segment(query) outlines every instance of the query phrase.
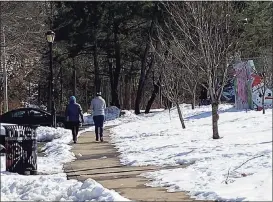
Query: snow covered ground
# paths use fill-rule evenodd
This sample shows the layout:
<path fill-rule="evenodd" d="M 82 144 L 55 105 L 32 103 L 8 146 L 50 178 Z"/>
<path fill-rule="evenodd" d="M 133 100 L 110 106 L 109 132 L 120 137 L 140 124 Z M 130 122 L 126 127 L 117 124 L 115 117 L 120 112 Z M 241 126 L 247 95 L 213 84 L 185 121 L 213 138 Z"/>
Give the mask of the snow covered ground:
<path fill-rule="evenodd" d="M 186 191 L 193 197 L 199 199 L 224 200 L 253 200 L 259 201 L 263 200 L 272 201 L 272 110 L 267 110 L 264 116 L 262 112 L 252 111 L 237 111 L 230 105 L 220 105 L 219 133 L 222 139 L 216 140 L 212 140 L 211 117 L 210 106 L 206 106 L 191 110 L 189 105 L 183 105 L 183 112 L 186 122 L 186 129 L 183 130 L 179 121 L 176 109 L 172 109 L 170 115 L 168 110 L 150 115 L 146 115 L 136 116 L 129 112 L 125 117 L 130 121 L 112 129 L 112 133 L 113 142 L 121 153 L 121 163 L 129 165 L 157 165 L 161 166 L 170 165 L 189 165 L 185 168 L 181 168 L 144 173 L 143 176 L 155 179 L 148 185 L 157 186 L 168 187 L 168 191 Z"/>
<path fill-rule="evenodd" d="M 182 105 L 187 128 L 183 131 L 175 108 L 170 111 L 155 110 L 154 113 L 136 116 L 132 111 L 125 111 L 125 114 L 118 118 L 109 118 L 104 125 L 115 126 L 112 130 L 112 140 L 121 153 L 121 163 L 128 165 L 154 165 L 163 166 L 162 170 L 154 172 L 148 172 L 141 175 L 154 179 L 147 185 L 168 187 L 168 191 L 185 191 L 196 199 L 251 201 L 272 200 L 272 110 L 266 110 L 265 116 L 261 112 L 251 111 L 237 111 L 230 105 L 220 105 L 219 129 L 222 139 L 216 140 L 212 139 L 210 106 L 199 107 L 193 111 L 189 105 Z M 67 180 L 63 170 L 63 164 L 74 160 L 74 154 L 70 152 L 71 147 L 68 143 L 73 139 L 70 131 L 59 128 L 57 130 L 41 126 L 38 130 L 38 140 L 46 143 L 44 149 L 46 157 L 38 157 L 38 171 L 42 174 L 35 176 L 24 176 L 11 173 L 5 171 L 5 159 L 1 156 L 1 200 L 6 201 L 10 200 L 17 201 L 21 200 L 74 201 L 94 200 L 105 201 L 122 201 L 126 200 L 115 191 L 106 189 L 92 179 L 88 179 L 84 183 L 73 180 Z M 168 165 L 185 165 L 185 168 L 163 169 Z M 116 117 L 119 111 L 114 109 L 110 114 Z M 94 127 L 85 129 L 93 131 Z"/>
<path fill-rule="evenodd" d="M 71 161 L 75 159 L 74 154 L 70 152 L 71 146 L 69 144 L 73 138 L 70 131 L 65 129 L 59 128 L 56 129 L 47 127 L 40 127 L 37 129 L 38 141 L 50 141 L 45 144 L 43 149 L 45 152 L 45 157 L 38 157 L 38 169 L 39 175 L 33 176 L 26 176 L 8 172 L 5 171 L 5 157 L 1 156 L 1 201 L 20 201 L 24 200 L 31 201 L 127 201 L 115 191 L 106 189 L 102 185 L 91 179 L 86 180 L 83 183 L 76 180 L 67 180 L 66 175 L 63 171 L 63 164 Z"/>

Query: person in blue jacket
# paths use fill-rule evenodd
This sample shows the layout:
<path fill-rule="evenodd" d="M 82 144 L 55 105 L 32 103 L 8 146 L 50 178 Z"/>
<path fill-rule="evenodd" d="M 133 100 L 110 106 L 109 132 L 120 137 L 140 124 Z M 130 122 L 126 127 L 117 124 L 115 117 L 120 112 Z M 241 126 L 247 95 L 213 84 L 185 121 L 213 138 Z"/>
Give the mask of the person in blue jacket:
<path fill-rule="evenodd" d="M 67 123 L 67 128 L 72 130 L 73 140 L 75 144 L 77 141 L 77 137 L 79 129 L 80 123 L 80 116 L 83 124 L 84 122 L 83 115 L 81 106 L 76 101 L 76 100 L 75 96 L 71 96 L 69 100 L 69 103 L 66 108 L 65 114 Z"/>

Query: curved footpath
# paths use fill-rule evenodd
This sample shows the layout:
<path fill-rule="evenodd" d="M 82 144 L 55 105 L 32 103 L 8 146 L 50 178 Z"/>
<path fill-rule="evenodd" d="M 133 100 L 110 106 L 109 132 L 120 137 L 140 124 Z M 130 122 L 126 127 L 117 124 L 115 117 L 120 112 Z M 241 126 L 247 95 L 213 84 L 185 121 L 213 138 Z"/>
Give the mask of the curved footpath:
<path fill-rule="evenodd" d="M 162 169 L 169 169 L 165 167 L 161 168 L 152 166 L 144 166 L 140 167 L 132 166 L 124 166 L 120 164 L 119 158 L 119 154 L 112 144 L 108 143 L 109 137 L 109 129 L 105 128 L 105 142 L 95 142 L 95 136 L 94 132 L 83 132 L 79 138 L 78 143 L 73 145 L 72 151 L 75 155 L 77 159 L 74 161 L 65 165 L 64 169 L 67 175 L 68 179 L 76 179 L 80 181 L 83 181 L 90 177 L 95 180 L 106 188 L 115 190 L 125 197 L 131 200 L 142 201 L 195 201 L 183 192 L 168 192 L 163 188 L 156 188 L 145 186 L 145 184 L 149 182 L 149 179 L 138 176 L 144 172 Z M 168 168 L 174 168 L 173 166 Z"/>

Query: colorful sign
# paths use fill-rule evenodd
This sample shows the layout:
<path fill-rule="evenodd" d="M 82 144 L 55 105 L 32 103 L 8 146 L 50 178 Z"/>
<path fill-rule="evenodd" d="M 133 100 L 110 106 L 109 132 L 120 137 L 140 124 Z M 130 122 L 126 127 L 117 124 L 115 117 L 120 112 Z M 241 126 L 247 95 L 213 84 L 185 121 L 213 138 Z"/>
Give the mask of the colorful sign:
<path fill-rule="evenodd" d="M 254 74 L 250 75 L 252 76 L 252 98 L 254 106 L 257 110 L 262 110 L 263 108 L 263 102 L 262 104 L 263 96 L 264 93 L 264 104 L 265 108 L 271 108 L 272 106 L 272 92 L 270 89 L 266 88 L 264 90 L 264 84 L 262 80 L 262 77 L 258 75 Z"/>
<path fill-rule="evenodd" d="M 254 64 L 252 60 L 250 60 L 246 62 L 241 62 L 237 64 L 234 66 L 235 74 L 234 84 L 235 94 L 235 104 L 237 109 L 251 109 L 262 110 L 263 108 L 262 100 L 263 98 L 264 84 L 262 80 L 262 77 L 256 74 L 255 72 L 255 68 Z M 270 89 L 266 88 L 265 89 L 264 104 L 265 108 L 269 108 L 272 107 L 272 92 Z"/>

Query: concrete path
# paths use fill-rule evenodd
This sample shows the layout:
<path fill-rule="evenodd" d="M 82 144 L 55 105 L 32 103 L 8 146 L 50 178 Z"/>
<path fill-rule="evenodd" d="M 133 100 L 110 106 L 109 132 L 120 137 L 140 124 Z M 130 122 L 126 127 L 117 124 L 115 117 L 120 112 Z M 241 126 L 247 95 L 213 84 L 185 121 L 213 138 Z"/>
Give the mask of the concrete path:
<path fill-rule="evenodd" d="M 150 181 L 147 179 L 139 176 L 139 174 L 146 172 L 160 169 L 153 166 L 139 167 L 121 165 L 119 161 L 119 154 L 112 144 L 109 143 L 109 130 L 105 130 L 105 135 L 103 143 L 95 141 L 95 136 L 93 132 L 85 132 L 80 136 L 77 144 L 74 144 L 72 151 L 76 155 L 77 159 L 73 162 L 66 164 L 64 168 L 66 173 L 67 173 L 68 179 L 76 179 L 80 181 L 84 181 L 88 178 L 94 179 L 108 189 L 113 189 L 128 199 L 140 201 L 194 201 L 184 193 L 180 192 L 167 193 L 165 188 L 155 188 L 144 186 Z"/>

